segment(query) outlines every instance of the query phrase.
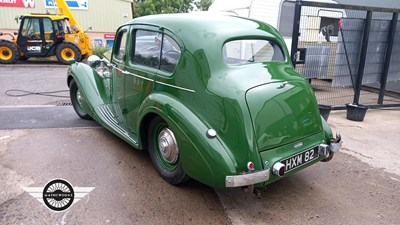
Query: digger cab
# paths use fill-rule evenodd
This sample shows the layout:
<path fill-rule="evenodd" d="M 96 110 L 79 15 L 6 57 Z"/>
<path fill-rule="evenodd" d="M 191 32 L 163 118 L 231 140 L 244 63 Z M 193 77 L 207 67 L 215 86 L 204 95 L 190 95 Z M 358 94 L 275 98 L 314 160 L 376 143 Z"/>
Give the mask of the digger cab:
<path fill-rule="evenodd" d="M 21 54 L 28 58 L 31 57 L 39 57 L 55 55 L 57 46 L 63 42 L 65 38 L 65 33 L 70 33 L 71 29 L 68 23 L 68 17 L 60 16 L 31 15 L 33 16 L 23 16 L 21 19 L 21 23 L 19 32 L 17 38 L 16 43 L 19 47 Z"/>

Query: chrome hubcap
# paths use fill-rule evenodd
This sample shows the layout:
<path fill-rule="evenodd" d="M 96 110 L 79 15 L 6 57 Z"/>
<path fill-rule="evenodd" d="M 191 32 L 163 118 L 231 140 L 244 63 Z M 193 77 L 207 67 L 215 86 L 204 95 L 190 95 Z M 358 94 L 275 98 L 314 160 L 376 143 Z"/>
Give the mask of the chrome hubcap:
<path fill-rule="evenodd" d="M 165 161 L 171 164 L 175 163 L 177 161 L 178 157 L 178 152 L 179 154 L 177 143 L 173 133 L 170 129 L 166 128 L 164 128 L 160 133 L 159 135 L 158 142 L 161 155 Z"/>
<path fill-rule="evenodd" d="M 76 93 L 76 95 L 77 101 L 80 106 L 82 106 L 83 100 L 83 98 L 81 94 L 79 88 Z"/>

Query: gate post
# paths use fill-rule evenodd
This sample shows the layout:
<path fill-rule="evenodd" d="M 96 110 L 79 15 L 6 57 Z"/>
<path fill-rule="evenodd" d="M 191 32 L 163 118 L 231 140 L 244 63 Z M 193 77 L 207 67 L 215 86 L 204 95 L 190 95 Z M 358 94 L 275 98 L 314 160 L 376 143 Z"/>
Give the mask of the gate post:
<path fill-rule="evenodd" d="M 357 76 L 355 87 L 355 93 L 353 103 L 357 105 L 359 104 L 359 102 L 361 87 L 364 73 L 365 65 L 366 58 L 368 45 L 372 15 L 372 11 L 367 11 L 367 13 L 365 25 L 362 42 L 359 64 Z"/>
<path fill-rule="evenodd" d="M 298 41 L 300 34 L 299 30 L 300 28 L 301 7 L 301 0 L 296 0 L 295 9 L 295 11 L 293 23 L 292 37 L 291 54 L 291 58 L 293 66 L 296 67 L 296 57 L 298 46 Z"/>
<path fill-rule="evenodd" d="M 381 83 L 379 96 L 378 99 L 378 104 L 382 105 L 383 104 L 384 94 L 386 87 L 387 78 L 389 70 L 391 57 L 392 53 L 392 49 L 394 41 L 398 17 L 398 13 L 393 13 L 392 20 L 390 24 L 390 26 L 388 34 L 388 39 L 385 55 L 385 59 L 383 67 L 383 70 L 380 83 Z"/>

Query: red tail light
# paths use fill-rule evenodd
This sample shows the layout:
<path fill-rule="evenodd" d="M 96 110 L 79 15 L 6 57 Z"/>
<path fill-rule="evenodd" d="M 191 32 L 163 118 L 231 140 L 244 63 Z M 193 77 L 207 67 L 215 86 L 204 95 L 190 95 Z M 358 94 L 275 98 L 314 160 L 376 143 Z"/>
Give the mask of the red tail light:
<path fill-rule="evenodd" d="M 247 165 L 248 170 L 251 171 L 255 170 L 254 165 L 254 163 L 250 162 L 248 162 Z"/>

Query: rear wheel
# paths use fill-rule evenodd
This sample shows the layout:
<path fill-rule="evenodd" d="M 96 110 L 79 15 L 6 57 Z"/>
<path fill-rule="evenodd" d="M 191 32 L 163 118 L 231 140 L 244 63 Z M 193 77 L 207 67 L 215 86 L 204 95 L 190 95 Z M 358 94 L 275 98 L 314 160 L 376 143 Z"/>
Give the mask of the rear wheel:
<path fill-rule="evenodd" d="M 148 132 L 148 139 L 149 153 L 154 166 L 156 170 L 163 179 L 172 184 L 175 185 L 182 183 L 188 180 L 188 177 L 184 171 L 181 162 L 179 155 L 179 150 L 177 141 L 175 137 L 174 133 L 167 123 L 161 118 L 157 116 L 150 124 Z"/>
<path fill-rule="evenodd" d="M 56 54 L 58 61 L 63 64 L 69 64 L 69 60 L 74 59 L 78 62 L 79 61 L 81 60 L 82 56 L 80 49 L 75 45 L 71 43 L 65 42 L 66 43 L 62 43 L 57 47 Z"/>
<path fill-rule="evenodd" d="M 17 47 L 12 43 L 10 42 L 0 41 L 0 63 L 7 64 L 12 64 L 16 62 L 19 56 L 19 52 Z"/>
<path fill-rule="evenodd" d="M 72 80 L 70 84 L 70 96 L 71 102 L 75 111 L 80 118 L 88 120 L 91 119 L 90 115 L 86 113 L 84 109 L 83 110 L 83 105 L 85 100 L 78 87 L 75 81 L 76 80 Z"/>

